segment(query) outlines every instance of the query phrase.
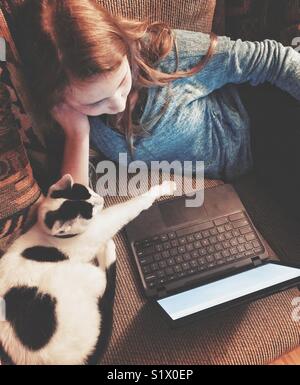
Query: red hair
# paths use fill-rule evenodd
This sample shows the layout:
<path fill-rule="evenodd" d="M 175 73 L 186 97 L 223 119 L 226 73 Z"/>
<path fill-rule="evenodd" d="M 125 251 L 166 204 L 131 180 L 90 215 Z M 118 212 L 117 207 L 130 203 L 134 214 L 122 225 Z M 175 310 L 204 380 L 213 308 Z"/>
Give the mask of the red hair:
<path fill-rule="evenodd" d="M 25 69 L 34 100 L 38 101 L 40 109 L 48 113 L 54 105 L 60 102 L 65 88 L 70 84 L 70 77 L 85 80 L 108 71 L 112 71 L 119 67 L 123 58 L 126 54 L 132 71 L 133 86 L 128 97 L 125 112 L 109 116 L 109 122 L 112 127 L 124 132 L 129 148 L 133 152 L 133 139 L 135 135 L 140 135 L 145 131 L 141 125 L 133 123 L 131 101 L 141 89 L 157 86 L 165 86 L 173 80 L 190 76 L 200 71 L 212 56 L 218 39 L 212 32 L 210 47 L 205 57 L 194 67 L 188 71 L 177 71 L 171 74 L 161 72 L 155 68 L 156 64 L 169 54 L 174 44 L 177 52 L 176 60 L 178 69 L 178 51 L 174 35 L 170 27 L 164 23 L 156 22 L 130 20 L 111 14 L 94 0 L 44 0 L 36 2 L 37 9 L 38 33 L 32 46 L 32 52 L 27 53 L 27 62 Z M 167 100 L 160 114 L 162 114 L 169 104 Z M 148 32 L 149 40 L 142 39 Z"/>

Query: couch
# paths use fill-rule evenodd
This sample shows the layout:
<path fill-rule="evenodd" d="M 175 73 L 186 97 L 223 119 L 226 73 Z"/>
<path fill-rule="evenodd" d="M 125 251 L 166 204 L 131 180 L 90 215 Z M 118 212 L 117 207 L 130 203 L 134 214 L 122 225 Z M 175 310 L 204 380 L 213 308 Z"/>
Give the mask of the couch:
<path fill-rule="evenodd" d="M 171 330 L 160 320 L 151 304 L 142 296 L 138 276 L 122 233 L 116 236 L 118 262 L 117 269 L 117 286 L 112 340 L 102 362 L 108 364 L 265 364 L 300 345 L 300 325 L 291 319 L 292 301 L 300 292 L 294 289 L 224 312 L 222 317 L 211 317 L 179 330 Z M 252 126 L 253 148 L 255 156 L 255 166 L 253 172 L 235 181 L 234 185 L 255 224 L 269 245 L 269 252 L 286 262 L 300 262 L 299 217 L 297 210 L 297 186 L 299 179 L 290 174 L 297 171 L 300 164 L 289 152 L 288 145 L 283 154 L 286 164 L 276 164 L 276 158 L 281 142 L 281 123 L 289 117 L 296 122 L 299 117 L 298 105 L 287 95 L 267 85 L 254 90 L 245 84 L 240 90 L 247 101 L 247 107 L 255 120 Z M 97 0 L 112 12 L 135 18 L 148 18 L 168 22 L 172 27 L 205 32 L 214 31 L 218 34 L 226 34 L 234 38 L 242 37 L 250 39 L 275 38 L 283 41 L 297 31 L 300 17 L 293 18 L 299 10 L 299 1 L 284 1 L 272 2 L 265 0 L 255 1 L 193 0 Z M 1 0 L 1 33 L 9 41 L 8 68 L 10 85 L 19 97 L 25 127 L 20 128 L 35 178 L 44 192 L 59 171 L 52 160 L 61 157 L 62 143 L 54 142 L 51 136 L 43 135 L 42 125 L 47 123 L 40 121 L 37 112 L 32 110 L 26 88 L 22 80 L 21 69 L 22 50 L 27 49 L 22 42 L 22 28 L 26 27 L 24 20 L 28 9 L 24 0 Z M 270 172 L 270 164 L 281 168 L 285 179 L 279 180 L 277 173 Z M 107 206 L 123 201 L 122 197 L 110 197 L 105 199 Z M 212 187 L 224 181 L 205 180 L 205 188 Z M 285 111 L 274 108 L 273 102 L 286 107 Z M 91 152 L 91 160 L 97 161 L 101 155 Z M 289 145 L 295 144 L 299 134 L 289 139 Z M 274 13 L 282 22 L 274 26 Z M 291 163 L 294 168 L 284 172 Z M 267 115 L 264 108 L 269 108 Z"/>

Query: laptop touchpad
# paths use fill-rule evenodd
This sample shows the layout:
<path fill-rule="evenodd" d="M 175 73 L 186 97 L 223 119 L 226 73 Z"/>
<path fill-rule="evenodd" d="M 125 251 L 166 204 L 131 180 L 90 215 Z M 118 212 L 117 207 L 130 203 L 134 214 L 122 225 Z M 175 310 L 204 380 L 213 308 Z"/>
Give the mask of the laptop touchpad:
<path fill-rule="evenodd" d="M 198 207 L 186 207 L 186 196 L 178 199 L 168 201 L 160 203 L 159 206 L 161 215 L 166 226 L 170 227 L 171 226 L 175 226 L 183 223 L 188 222 L 199 220 L 204 220 L 209 219 L 204 206 Z"/>

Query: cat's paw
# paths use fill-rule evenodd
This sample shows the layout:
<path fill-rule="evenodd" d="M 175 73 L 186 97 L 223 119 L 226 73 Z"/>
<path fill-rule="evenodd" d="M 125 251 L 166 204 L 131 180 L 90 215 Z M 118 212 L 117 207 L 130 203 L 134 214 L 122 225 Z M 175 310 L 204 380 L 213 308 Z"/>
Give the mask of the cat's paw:
<path fill-rule="evenodd" d="M 174 194 L 177 189 L 177 187 L 176 182 L 172 181 L 164 181 L 161 185 L 161 196 L 166 195 L 174 195 Z"/>
<path fill-rule="evenodd" d="M 166 195 L 173 195 L 175 192 L 177 187 L 175 182 L 171 181 L 165 181 L 160 185 L 155 186 L 149 190 L 149 194 L 156 199 Z"/>

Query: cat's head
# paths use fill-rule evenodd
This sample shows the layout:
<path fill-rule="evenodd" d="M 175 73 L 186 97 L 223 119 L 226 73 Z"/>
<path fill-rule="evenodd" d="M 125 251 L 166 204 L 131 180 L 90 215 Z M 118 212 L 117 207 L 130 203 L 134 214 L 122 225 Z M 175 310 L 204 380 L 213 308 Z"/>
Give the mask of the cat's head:
<path fill-rule="evenodd" d="M 38 212 L 38 221 L 40 225 L 46 233 L 56 237 L 66 238 L 83 233 L 96 215 L 103 209 L 104 203 L 104 199 L 88 187 L 73 182 L 71 175 L 67 174 L 62 177 L 59 181 L 50 187 L 47 195 L 40 205 Z"/>

